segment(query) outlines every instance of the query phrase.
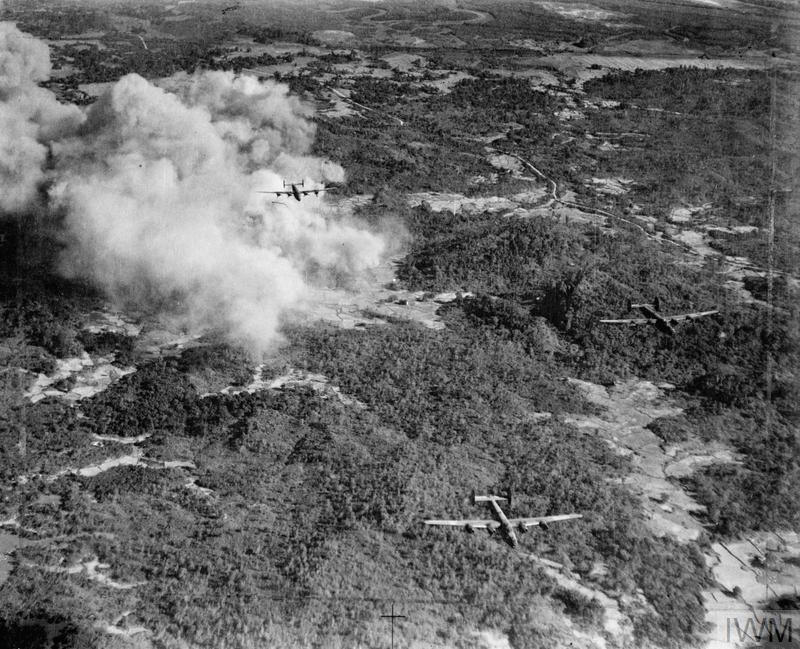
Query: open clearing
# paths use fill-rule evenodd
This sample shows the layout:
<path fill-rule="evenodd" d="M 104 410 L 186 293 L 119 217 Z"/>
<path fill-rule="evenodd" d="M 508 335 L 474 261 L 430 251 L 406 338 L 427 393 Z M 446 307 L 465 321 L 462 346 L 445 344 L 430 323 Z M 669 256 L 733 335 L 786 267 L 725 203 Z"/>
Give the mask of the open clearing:
<path fill-rule="evenodd" d="M 707 443 L 694 438 L 675 444 L 667 444 L 644 427 L 656 418 L 681 414 L 681 409 L 671 405 L 668 395 L 669 385 L 657 386 L 649 382 L 632 379 L 608 389 L 585 381 L 571 380 L 591 402 L 605 408 L 601 416 L 568 416 L 567 421 L 585 430 L 590 430 L 603 437 L 612 449 L 632 460 L 634 469 L 624 482 L 640 498 L 650 529 L 657 535 L 667 534 L 682 542 L 695 541 L 705 529 L 696 516 L 705 510 L 676 482 L 703 465 L 740 462 L 740 458 L 731 449 L 720 443 Z M 753 534 L 730 543 L 716 543 L 705 553 L 707 564 L 711 567 L 717 586 L 705 592 L 708 611 L 706 619 L 712 626 L 706 637 L 706 649 L 717 649 L 728 642 L 727 625 L 732 617 L 763 608 L 770 599 L 794 594 L 800 579 L 800 568 L 796 559 L 800 554 L 800 543 L 795 532 Z M 773 573 L 763 558 L 768 552 L 771 557 Z M 763 568 L 756 567 L 758 556 L 763 559 Z M 618 615 L 613 606 L 610 615 Z"/>

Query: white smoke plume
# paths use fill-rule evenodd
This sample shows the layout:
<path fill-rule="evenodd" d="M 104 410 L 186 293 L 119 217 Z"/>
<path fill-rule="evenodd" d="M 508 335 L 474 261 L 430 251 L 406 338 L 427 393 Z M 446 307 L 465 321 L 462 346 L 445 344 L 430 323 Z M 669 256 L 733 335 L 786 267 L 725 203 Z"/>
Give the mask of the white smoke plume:
<path fill-rule="evenodd" d="M 378 263 L 384 244 L 379 237 L 347 222 L 319 199 L 274 203 L 275 197 L 254 191 L 281 189 L 283 181 L 306 181 L 308 187 L 344 178 L 342 167 L 308 154 L 315 133 L 308 108 L 279 84 L 217 71 L 175 76 L 157 87 L 134 73 L 121 78 L 85 112 L 61 105 L 34 84 L 49 72 L 46 47 L 5 24 L 0 59 L 0 116 L 25 136 L 25 146 L 0 151 L 6 209 L 16 209 L 33 198 L 42 179 L 50 179 L 50 205 L 65 211 L 68 248 L 60 266 L 67 276 L 86 277 L 121 302 L 163 310 L 193 328 L 221 327 L 234 339 L 260 351 L 274 341 L 286 313 L 301 306 L 310 282 L 351 277 Z M 37 108 L 13 100 L 14 92 L 37 100 Z M 43 171 L 45 144 L 54 152 L 50 170 Z"/>
<path fill-rule="evenodd" d="M 35 199 L 39 187 L 44 178 L 42 167 L 47 157 L 47 142 L 75 128 L 84 117 L 78 107 L 61 105 L 52 94 L 36 85 L 38 81 L 47 80 L 51 69 L 47 45 L 20 31 L 11 23 L 0 23 L 0 211 L 13 211 L 23 209 Z"/>

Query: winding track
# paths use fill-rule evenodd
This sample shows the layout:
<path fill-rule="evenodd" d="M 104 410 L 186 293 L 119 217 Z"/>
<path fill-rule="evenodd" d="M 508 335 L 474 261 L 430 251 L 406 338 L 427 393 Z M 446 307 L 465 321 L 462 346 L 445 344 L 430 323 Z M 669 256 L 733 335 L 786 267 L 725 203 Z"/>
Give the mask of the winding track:
<path fill-rule="evenodd" d="M 631 220 L 601 209 L 566 200 L 558 196 L 558 183 L 539 169 L 532 163 L 516 153 L 497 150 L 497 152 L 514 157 L 521 162 L 540 178 L 548 183 L 550 198 L 539 207 L 546 207 L 555 203 L 611 219 L 626 223 L 637 229 L 649 239 L 659 243 L 668 243 L 680 248 L 685 252 L 700 258 L 709 256 L 686 242 L 657 237 L 649 233 L 640 225 Z M 772 268 L 764 268 L 750 262 L 720 254 L 719 257 L 724 260 L 728 267 L 726 274 L 738 272 L 749 272 L 757 274 L 770 274 L 774 276 L 781 276 L 800 284 L 799 280 L 789 273 Z"/>
<path fill-rule="evenodd" d="M 558 183 L 539 169 L 530 161 L 515 153 L 499 150 L 495 150 L 501 153 L 513 157 L 521 162 L 550 186 L 550 199 L 539 207 L 547 207 L 556 203 L 585 212 L 599 215 L 609 219 L 616 220 L 626 223 L 634 227 L 651 240 L 661 243 L 665 241 L 691 252 L 695 251 L 688 246 L 677 242 L 656 237 L 648 233 L 642 226 L 637 223 L 601 209 L 566 200 L 562 198 L 558 195 Z"/>

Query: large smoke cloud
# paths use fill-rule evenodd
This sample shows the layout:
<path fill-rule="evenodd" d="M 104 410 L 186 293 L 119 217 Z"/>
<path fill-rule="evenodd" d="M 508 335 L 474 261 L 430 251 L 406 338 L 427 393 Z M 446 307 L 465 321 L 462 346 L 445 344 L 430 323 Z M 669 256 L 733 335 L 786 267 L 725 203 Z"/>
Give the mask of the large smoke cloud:
<path fill-rule="evenodd" d="M 51 70 L 48 49 L 45 44 L 19 31 L 12 23 L 0 23 L 0 134 L 0 210 L 10 211 L 24 209 L 36 196 L 38 187 L 44 178 L 42 167 L 48 157 L 45 143 L 75 128 L 84 118 L 78 107 L 61 105 L 51 93 L 37 86 L 37 82 L 47 79 Z"/>
<path fill-rule="evenodd" d="M 61 270 L 69 276 L 88 278 L 118 300 L 176 315 L 191 327 L 222 327 L 234 339 L 262 349 L 274 339 L 283 315 L 301 305 L 310 282 L 353 276 L 378 263 L 384 245 L 378 237 L 347 223 L 317 200 L 273 202 L 274 197 L 253 190 L 281 188 L 283 180 L 340 181 L 345 174 L 339 165 L 308 155 L 315 134 L 307 108 L 282 85 L 221 72 L 177 75 L 157 87 L 133 73 L 119 80 L 85 112 L 59 104 L 50 93 L 34 85 L 50 72 L 47 47 L 8 24 L 0 24 L 0 126 L 8 135 L 0 152 L 0 209 L 16 211 L 35 200 L 43 180 L 50 181 L 49 206 L 66 213 L 67 250 L 61 261 Z M 46 170 L 47 146 L 54 154 Z"/>

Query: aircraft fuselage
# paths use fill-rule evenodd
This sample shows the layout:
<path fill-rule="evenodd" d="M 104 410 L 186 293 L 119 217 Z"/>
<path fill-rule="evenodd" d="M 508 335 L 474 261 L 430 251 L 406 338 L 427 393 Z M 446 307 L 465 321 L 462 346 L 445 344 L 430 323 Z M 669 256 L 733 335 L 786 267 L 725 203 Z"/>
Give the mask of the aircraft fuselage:
<path fill-rule="evenodd" d="M 297 201 L 301 201 L 301 195 L 298 189 L 296 184 L 292 184 L 291 186 L 292 194 Z"/>
<path fill-rule="evenodd" d="M 508 519 L 495 499 L 489 500 L 492 510 L 492 512 L 496 520 L 500 523 L 499 528 L 504 540 L 513 548 L 516 548 L 518 544 L 518 540 Z"/>
<path fill-rule="evenodd" d="M 649 305 L 637 305 L 637 307 L 645 316 L 654 320 L 656 328 L 663 332 L 672 335 L 677 334 L 674 328 L 667 319 L 652 307 Z"/>

